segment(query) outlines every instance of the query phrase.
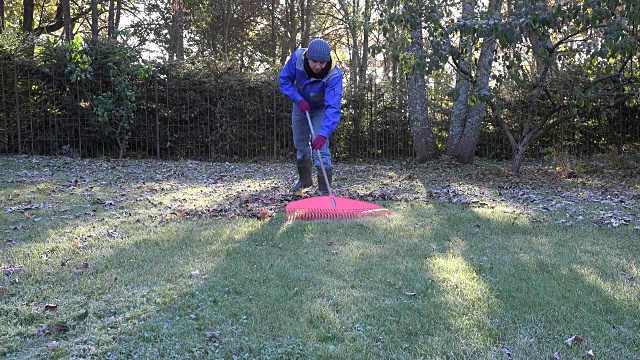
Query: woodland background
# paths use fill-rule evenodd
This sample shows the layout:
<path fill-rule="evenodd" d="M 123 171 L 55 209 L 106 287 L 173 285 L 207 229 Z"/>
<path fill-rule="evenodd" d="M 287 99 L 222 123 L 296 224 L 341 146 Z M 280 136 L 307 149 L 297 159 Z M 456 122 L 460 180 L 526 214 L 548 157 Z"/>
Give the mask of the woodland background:
<path fill-rule="evenodd" d="M 293 147 L 290 137 L 290 104 L 277 87 L 277 74 L 292 51 L 319 37 L 328 41 L 339 58 L 345 81 L 342 121 L 331 142 L 337 159 L 389 159 L 414 158 L 421 163 L 445 154 L 462 163 L 472 163 L 475 156 L 510 160 L 512 173 L 518 173 L 525 158 L 568 155 L 584 156 L 606 153 L 640 156 L 640 63 L 639 52 L 640 0 L 624 1 L 587 0 L 583 1 L 477 0 L 430 1 L 366 0 L 343 1 L 273 0 L 0 0 L 0 152 L 91 157 L 144 157 L 228 160 L 292 157 Z"/>

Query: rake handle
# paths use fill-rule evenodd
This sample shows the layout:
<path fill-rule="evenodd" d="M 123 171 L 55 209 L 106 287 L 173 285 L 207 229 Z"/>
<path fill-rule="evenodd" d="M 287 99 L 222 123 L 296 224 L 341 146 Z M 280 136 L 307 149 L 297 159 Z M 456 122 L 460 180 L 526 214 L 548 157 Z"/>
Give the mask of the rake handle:
<path fill-rule="evenodd" d="M 330 196 L 333 195 L 331 187 L 327 177 L 325 168 L 323 163 L 322 158 L 320 151 L 320 149 L 316 149 L 317 153 L 324 179 L 326 185 Z M 313 125 L 310 117 L 309 112 L 305 112 L 310 130 L 312 138 L 312 140 L 315 139 L 315 134 L 313 129 Z M 332 202 L 334 207 L 336 206 L 335 202 L 332 198 Z"/>

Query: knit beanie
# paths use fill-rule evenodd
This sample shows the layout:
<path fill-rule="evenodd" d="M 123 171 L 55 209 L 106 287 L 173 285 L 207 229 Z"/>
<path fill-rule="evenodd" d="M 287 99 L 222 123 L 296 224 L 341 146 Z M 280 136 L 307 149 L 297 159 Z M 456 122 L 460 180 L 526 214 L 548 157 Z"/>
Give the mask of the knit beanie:
<path fill-rule="evenodd" d="M 306 54 L 307 58 L 314 61 L 326 62 L 331 61 L 330 48 L 327 42 L 321 39 L 313 39 L 309 44 Z"/>

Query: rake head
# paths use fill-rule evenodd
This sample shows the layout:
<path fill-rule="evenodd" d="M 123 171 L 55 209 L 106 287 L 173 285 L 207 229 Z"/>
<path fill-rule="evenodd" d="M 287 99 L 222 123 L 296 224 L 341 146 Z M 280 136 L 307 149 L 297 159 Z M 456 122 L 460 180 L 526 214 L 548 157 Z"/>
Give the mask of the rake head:
<path fill-rule="evenodd" d="M 337 197 L 332 195 L 309 198 L 296 201 L 290 203 L 285 207 L 287 220 L 328 220 L 351 219 L 366 217 L 387 216 L 391 215 L 390 211 L 375 204 L 344 198 Z"/>

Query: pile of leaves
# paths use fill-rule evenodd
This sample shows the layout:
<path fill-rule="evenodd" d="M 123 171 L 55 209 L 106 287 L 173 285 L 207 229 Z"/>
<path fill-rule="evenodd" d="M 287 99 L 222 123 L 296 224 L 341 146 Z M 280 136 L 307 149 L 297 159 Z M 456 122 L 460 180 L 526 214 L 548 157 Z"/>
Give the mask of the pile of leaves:
<path fill-rule="evenodd" d="M 57 217 L 93 216 L 99 211 L 116 216 L 137 216 L 159 221 L 198 217 L 219 218 L 246 217 L 264 219 L 283 211 L 288 202 L 313 195 L 313 188 L 299 194 L 289 194 L 288 189 L 298 180 L 294 164 L 285 162 L 219 163 L 189 161 L 129 160 L 103 160 L 24 156 L 0 157 L 5 172 L 1 175 L 3 182 L 16 185 L 13 196 L 2 202 L 4 213 L 22 212 L 25 217 L 38 219 L 39 210 L 52 210 Z M 640 179 L 634 175 L 635 170 L 600 166 L 597 171 L 568 175 L 558 171 L 554 164 L 531 163 L 516 177 L 508 173 L 506 164 L 481 160 L 472 165 L 459 164 L 447 158 L 417 166 L 410 161 L 388 163 L 340 163 L 335 165 L 333 186 L 335 195 L 370 202 L 431 202 L 443 205 L 458 204 L 474 207 L 498 208 L 535 221 L 572 225 L 582 221 L 605 227 L 631 226 L 640 231 Z M 22 194 L 20 189 L 28 189 L 39 188 L 39 197 L 34 196 L 33 190 Z"/>

